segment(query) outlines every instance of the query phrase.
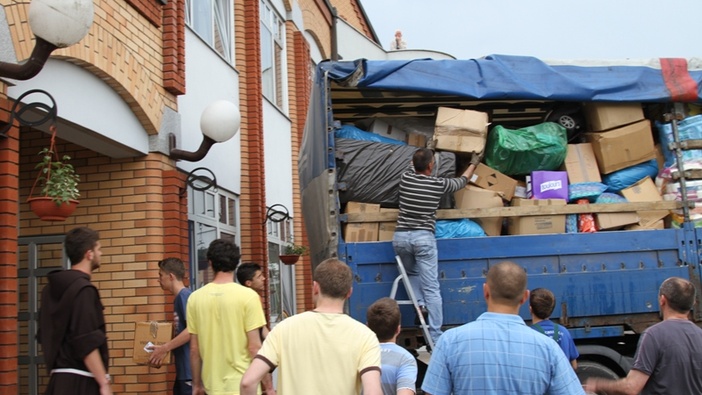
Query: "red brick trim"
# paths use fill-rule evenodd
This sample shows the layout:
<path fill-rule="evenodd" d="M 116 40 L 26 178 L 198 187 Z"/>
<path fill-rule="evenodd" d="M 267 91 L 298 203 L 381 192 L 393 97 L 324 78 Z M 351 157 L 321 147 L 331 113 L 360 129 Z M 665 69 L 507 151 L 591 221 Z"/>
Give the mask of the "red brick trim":
<path fill-rule="evenodd" d="M 12 127 L 8 132 L 8 138 L 0 140 L 0 188 L 1 192 L 0 197 L 0 291 L 0 324 L 0 345 L 2 352 L 0 352 L 0 393 L 17 393 L 19 381 L 17 359 L 19 351 L 17 344 L 17 318 L 18 310 L 17 303 L 18 299 L 17 290 L 18 286 L 17 277 L 17 248 L 19 221 L 19 182 L 18 178 L 19 170 L 19 152 L 18 127 Z M 0 119 L 7 120 L 7 112 L 12 103 L 5 95 L 0 96 Z"/>
<path fill-rule="evenodd" d="M 161 10 L 162 4 L 160 0 L 126 0 L 126 2 L 134 8 L 152 24 L 157 27 L 161 27 Z"/>
<path fill-rule="evenodd" d="M 185 0 L 173 0 L 163 7 L 163 70 L 164 88 L 172 94 L 177 95 L 185 94 Z"/>

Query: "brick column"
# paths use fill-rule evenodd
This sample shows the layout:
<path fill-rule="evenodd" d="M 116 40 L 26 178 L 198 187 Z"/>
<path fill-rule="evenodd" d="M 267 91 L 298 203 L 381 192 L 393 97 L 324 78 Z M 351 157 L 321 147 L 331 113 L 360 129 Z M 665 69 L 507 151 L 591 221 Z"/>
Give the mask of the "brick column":
<path fill-rule="evenodd" d="M 289 57 L 289 66 L 288 70 L 290 85 L 290 116 L 293 120 L 291 137 L 292 155 L 292 172 L 291 176 L 293 191 L 293 204 L 294 230 L 297 244 L 309 245 L 304 225 L 301 203 L 298 160 L 309 104 L 309 99 L 311 88 L 311 58 L 309 50 L 309 46 L 301 32 L 296 31 L 288 36 L 289 48 L 293 48 Z M 296 265 L 296 311 L 305 311 L 314 309 L 311 290 L 312 278 L 312 269 L 308 257 L 302 257 L 300 264 Z M 292 23 L 288 23 L 288 27 L 292 29 Z"/>
<path fill-rule="evenodd" d="M 19 199 L 19 183 L 18 179 L 19 169 L 19 150 L 18 129 L 15 125 L 8 132 L 8 138 L 4 139 L 0 138 L 0 393 L 18 393 L 18 367 L 17 363 L 18 353 L 17 336 L 18 324 L 17 320 L 18 308 L 17 256 Z M 0 97 L 0 127 L 4 127 L 5 123 L 9 120 L 9 111 L 12 103 L 3 93 Z"/>
<path fill-rule="evenodd" d="M 267 271 L 268 256 L 267 251 L 267 232 L 265 224 L 266 199 L 262 93 L 261 80 L 261 61 L 259 1 L 237 1 L 235 7 L 236 67 L 239 71 L 240 81 L 239 86 L 241 118 L 241 188 L 240 207 L 241 225 L 240 229 L 242 255 L 243 259 L 257 262 L 263 265 Z M 265 306 L 268 312 L 268 299 L 266 296 Z"/>

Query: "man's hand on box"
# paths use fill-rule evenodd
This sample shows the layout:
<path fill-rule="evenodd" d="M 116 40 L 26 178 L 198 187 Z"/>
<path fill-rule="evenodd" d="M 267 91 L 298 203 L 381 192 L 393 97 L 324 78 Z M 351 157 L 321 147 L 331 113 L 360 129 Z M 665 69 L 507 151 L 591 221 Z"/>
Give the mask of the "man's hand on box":
<path fill-rule="evenodd" d="M 476 166 L 481 162 L 483 156 L 483 152 L 479 153 L 473 152 L 470 160 L 470 164 Z"/>
<path fill-rule="evenodd" d="M 149 346 L 152 352 L 149 360 L 149 364 L 154 367 L 160 368 L 165 357 L 169 350 L 167 348 L 165 344 L 160 346 L 156 345 Z"/>

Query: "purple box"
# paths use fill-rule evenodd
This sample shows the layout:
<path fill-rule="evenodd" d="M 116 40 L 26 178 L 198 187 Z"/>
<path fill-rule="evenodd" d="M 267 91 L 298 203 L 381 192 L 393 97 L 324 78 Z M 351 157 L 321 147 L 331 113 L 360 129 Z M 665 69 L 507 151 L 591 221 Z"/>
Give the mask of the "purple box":
<path fill-rule="evenodd" d="M 568 182 L 567 173 L 564 171 L 535 171 L 531 173 L 531 198 L 536 199 L 564 199 L 568 202 Z"/>

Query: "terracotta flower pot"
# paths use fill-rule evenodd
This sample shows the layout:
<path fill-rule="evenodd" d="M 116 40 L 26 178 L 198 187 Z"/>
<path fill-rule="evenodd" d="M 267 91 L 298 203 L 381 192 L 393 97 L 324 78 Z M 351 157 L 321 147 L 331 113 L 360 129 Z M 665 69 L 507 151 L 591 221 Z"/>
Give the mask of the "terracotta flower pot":
<path fill-rule="evenodd" d="M 75 210 L 80 201 L 74 200 L 70 200 L 59 205 L 54 202 L 52 197 L 33 197 L 28 199 L 28 201 L 30 208 L 41 220 L 48 221 L 65 221 Z"/>
<path fill-rule="evenodd" d="M 290 265 L 295 264 L 299 259 L 300 255 L 279 255 L 280 260 L 285 264 Z"/>

